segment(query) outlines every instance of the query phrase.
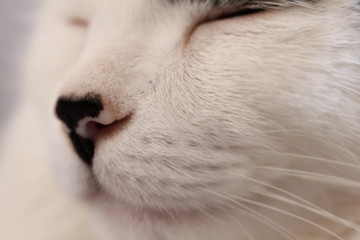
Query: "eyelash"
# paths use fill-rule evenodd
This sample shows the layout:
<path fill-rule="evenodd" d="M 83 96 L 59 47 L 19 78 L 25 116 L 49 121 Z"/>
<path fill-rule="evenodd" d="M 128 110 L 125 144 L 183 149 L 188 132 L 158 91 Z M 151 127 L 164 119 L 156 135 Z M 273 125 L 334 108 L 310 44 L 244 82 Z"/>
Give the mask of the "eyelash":
<path fill-rule="evenodd" d="M 229 13 L 222 14 L 217 18 L 218 20 L 230 18 L 241 16 L 245 16 L 254 14 L 265 11 L 265 9 L 247 8 L 248 9 L 244 9 L 237 11 L 236 11 Z"/>

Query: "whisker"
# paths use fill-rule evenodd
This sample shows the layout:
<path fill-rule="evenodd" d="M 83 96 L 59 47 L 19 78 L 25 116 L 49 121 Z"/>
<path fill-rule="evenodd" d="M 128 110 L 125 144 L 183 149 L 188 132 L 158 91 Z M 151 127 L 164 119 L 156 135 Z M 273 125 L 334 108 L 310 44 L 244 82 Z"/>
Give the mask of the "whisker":
<path fill-rule="evenodd" d="M 326 183 L 336 183 L 341 184 L 345 186 L 348 186 L 360 188 L 360 183 L 356 181 L 340 177 L 337 177 L 329 175 L 311 172 L 309 172 L 298 170 L 294 170 L 290 169 L 273 167 L 261 166 L 250 166 L 251 170 L 267 171 L 267 173 L 271 172 L 276 172 L 293 177 L 299 177 L 310 180 L 327 181 Z"/>
<path fill-rule="evenodd" d="M 242 208 L 253 214 L 254 215 L 249 215 L 264 223 L 269 226 L 282 235 L 288 239 L 294 240 L 300 240 L 296 235 L 275 222 L 267 217 L 259 213 L 251 208 L 244 205 L 232 199 L 227 197 L 220 194 L 204 188 L 200 189 L 203 190 L 209 193 L 217 196 L 223 199 L 233 203 Z M 239 209 L 235 208 L 231 205 L 226 205 L 237 210 Z"/>
<path fill-rule="evenodd" d="M 297 219 L 304 222 L 309 224 L 317 228 L 326 232 L 334 237 L 339 240 L 344 240 L 344 239 L 335 233 L 331 231 L 323 226 L 312 221 L 303 217 L 299 216 L 285 210 L 271 206 L 261 203 L 257 201 L 252 200 L 241 197 L 236 197 L 236 199 L 246 202 L 275 211 L 283 214 Z"/>
<path fill-rule="evenodd" d="M 274 199 L 305 209 L 311 212 L 327 218 L 336 222 L 352 228 L 353 229 L 359 232 L 360 232 L 360 226 L 354 223 L 342 218 L 335 215 L 323 209 L 318 210 L 312 207 L 307 206 L 287 198 L 285 198 L 279 195 L 272 193 L 264 191 L 265 192 L 255 192 L 258 194 Z"/>
<path fill-rule="evenodd" d="M 282 235 L 288 239 L 296 240 L 300 240 L 298 237 L 291 232 L 267 217 L 263 215 L 251 208 L 246 206 L 245 205 L 238 202 L 234 201 L 235 204 L 239 206 L 248 211 L 248 212 L 254 214 L 249 216 L 255 217 L 258 220 L 264 223 L 269 226 Z M 231 199 L 226 199 L 229 200 Z"/>
<path fill-rule="evenodd" d="M 290 240 L 300 240 L 298 237 L 289 231 L 272 220 L 263 215 L 248 207 L 240 203 L 236 203 L 237 205 L 241 207 L 249 213 L 251 217 L 253 217 L 267 225 L 285 237 Z M 214 221 L 220 222 L 221 224 L 225 224 L 225 223 L 221 221 L 214 216 L 210 214 L 207 213 L 203 208 L 199 207 L 198 211 L 199 210 L 207 216 L 211 217 Z M 181 170 L 178 168 L 172 168 L 173 170 L 190 178 L 191 179 L 195 180 L 194 177 Z M 252 235 L 244 228 L 242 224 L 237 221 L 237 222 L 249 239 L 254 239 Z M 225 204 L 225 206 L 238 210 L 239 209 L 235 208 L 231 205 Z M 206 187 L 206 184 L 201 183 L 198 181 L 195 182 Z M 196 204 L 194 200 L 193 200 L 188 197 L 184 196 L 187 199 L 195 203 Z M 206 189 L 204 188 L 199 188 L 202 189 Z M 231 202 L 231 199 L 227 199 L 230 200 Z"/>
<path fill-rule="evenodd" d="M 241 229 L 242 229 L 242 232 L 246 235 L 247 239 L 251 240 L 255 240 L 254 238 L 250 233 L 244 226 L 243 224 L 239 223 L 239 221 L 236 221 Z"/>
<path fill-rule="evenodd" d="M 301 197 L 283 189 L 272 185 L 250 177 L 245 176 L 240 174 L 235 175 L 244 178 L 248 180 L 262 185 L 285 194 L 301 202 L 301 203 L 292 200 L 288 198 L 285 198 L 275 193 L 278 196 L 272 196 L 266 195 L 266 196 L 274 198 L 282 198 L 277 200 L 280 200 L 301 207 L 310 211 L 317 214 L 321 215 L 330 219 L 336 221 L 354 229 L 355 230 L 360 232 L 360 226 L 354 223 L 335 215 L 328 211 L 308 201 Z M 269 192 L 266 194 L 275 194 Z M 258 193 L 260 192 L 255 192 Z"/>
<path fill-rule="evenodd" d="M 270 152 L 273 153 L 290 157 L 299 158 L 301 158 L 301 160 L 305 160 L 322 162 L 336 165 L 341 166 L 347 167 L 360 170 L 360 166 L 357 164 L 346 163 L 334 160 L 318 157 L 306 155 L 292 153 L 280 152 Z M 290 158 L 286 160 L 291 160 L 291 158 Z"/>
<path fill-rule="evenodd" d="M 231 217 L 232 220 L 237 223 L 239 227 L 240 227 L 242 231 L 245 235 L 248 240 L 255 240 L 254 237 L 245 227 L 236 217 Z M 244 211 L 245 214 L 249 215 L 251 213 Z"/>
<path fill-rule="evenodd" d="M 215 216 L 207 211 L 210 211 L 208 210 L 204 210 L 204 209 L 200 207 L 200 208 L 196 209 L 198 210 L 205 216 L 209 217 L 210 218 L 216 223 L 223 225 L 223 226 L 228 227 L 228 224 L 224 221 L 220 220 L 220 218 Z M 210 227 L 212 227 L 208 219 L 207 222 L 209 226 Z M 242 224 L 240 227 L 243 228 Z"/>
<path fill-rule="evenodd" d="M 231 174 L 235 174 L 236 176 L 244 178 L 248 180 L 262 185 L 267 187 L 285 194 L 298 200 L 302 202 L 320 210 L 322 208 L 320 208 L 312 203 L 304 199 L 299 196 L 292 193 L 283 189 L 262 181 L 246 176 L 245 176 L 241 174 L 235 173 L 234 172 Z"/>
<path fill-rule="evenodd" d="M 218 193 L 211 191 L 207 189 L 202 189 L 217 196 L 233 202 L 238 205 L 243 207 L 243 204 L 240 203 L 232 199 L 235 199 L 255 205 L 271 210 L 275 211 L 294 218 L 309 224 L 331 235 L 337 239 L 340 240 L 344 240 L 343 238 L 323 226 L 318 224 L 303 217 L 294 214 L 284 210 L 271 206 L 252 200 L 237 196 L 232 196 L 230 195 L 224 196 Z"/>

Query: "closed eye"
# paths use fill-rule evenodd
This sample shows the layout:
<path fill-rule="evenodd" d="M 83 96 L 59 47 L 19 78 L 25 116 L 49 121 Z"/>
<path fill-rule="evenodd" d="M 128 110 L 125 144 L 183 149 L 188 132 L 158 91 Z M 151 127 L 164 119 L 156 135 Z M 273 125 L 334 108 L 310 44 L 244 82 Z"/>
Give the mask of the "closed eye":
<path fill-rule="evenodd" d="M 223 0 L 218 0 L 220 6 L 214 6 L 213 11 L 215 12 L 215 18 L 210 18 L 210 20 L 214 20 L 223 19 L 241 16 L 251 15 L 270 10 L 280 9 L 297 6 L 307 7 L 311 7 L 313 2 L 316 0 L 308 0 L 288 1 L 284 1 L 266 0 L 268 1 L 260 0 L 246 0 L 248 1 L 230 0 L 227 1 Z M 219 14 L 216 14 L 217 10 Z"/>
<path fill-rule="evenodd" d="M 242 10 L 225 14 L 222 14 L 217 18 L 218 20 L 230 18 L 241 16 L 251 15 L 254 14 L 265 11 L 265 9 L 242 9 Z"/>

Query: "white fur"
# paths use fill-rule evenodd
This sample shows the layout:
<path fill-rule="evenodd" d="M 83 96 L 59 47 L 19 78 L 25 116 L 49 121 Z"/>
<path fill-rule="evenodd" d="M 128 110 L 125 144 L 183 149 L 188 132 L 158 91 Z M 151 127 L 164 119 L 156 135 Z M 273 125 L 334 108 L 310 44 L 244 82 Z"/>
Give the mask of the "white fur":
<path fill-rule="evenodd" d="M 359 239 L 360 164 L 360 56 L 360 11 L 356 0 L 320 0 L 313 4 L 288 7 L 234 18 L 204 21 L 210 10 L 207 6 L 186 3 L 170 5 L 158 0 L 117 1 L 113 0 L 71 1 L 67 0 L 48 3 L 34 41 L 27 69 L 28 89 L 23 110 L 11 124 L 16 132 L 9 132 L 1 159 L 0 206 L 6 210 L 0 220 L 7 224 L 0 224 L 0 239 L 55 239 L 59 232 L 65 235 L 62 239 L 89 239 L 96 236 L 87 229 L 95 229 L 100 239 L 149 240 L 175 240 L 312 239 Z M 93 168 L 84 165 L 74 151 L 60 122 L 53 117 L 55 102 L 59 96 L 83 96 L 90 92 L 99 94 L 112 120 L 132 115 L 127 122 L 115 126 L 111 133 L 97 139 Z M 93 224 L 89 227 L 82 213 L 76 214 L 78 206 L 65 200 L 53 181 L 44 159 L 50 159 L 60 184 L 67 192 L 84 204 Z M 86 27 L 75 19 L 83 19 L 89 23 Z M 30 232 L 26 227 L 30 222 L 35 224 Z M 24 219 L 21 223 L 6 218 Z M 52 210 L 62 216 L 51 215 Z"/>

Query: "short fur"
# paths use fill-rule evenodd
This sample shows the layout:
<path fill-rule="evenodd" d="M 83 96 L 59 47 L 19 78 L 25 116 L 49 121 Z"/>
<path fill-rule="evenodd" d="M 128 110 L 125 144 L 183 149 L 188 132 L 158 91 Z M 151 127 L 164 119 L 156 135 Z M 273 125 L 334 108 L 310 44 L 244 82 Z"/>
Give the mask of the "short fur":
<path fill-rule="evenodd" d="M 12 121 L 3 145 L 0 173 L 0 239 L 188 240 L 303 239 L 319 240 L 324 239 L 360 240 L 360 104 L 360 16 L 358 0 L 284 1 L 226 1 L 239 3 L 239 8 L 215 7 L 208 1 L 116 0 L 61 0 L 47 3 L 40 18 L 27 65 L 27 90 L 22 107 Z M 102 122 L 101 112 L 98 118 L 89 118 L 87 122 L 112 124 L 90 136 L 95 148 L 91 166 L 84 164 L 76 153 L 62 123 L 55 118 L 54 109 L 58 98 L 82 98 L 90 93 L 98 95 L 111 121 Z M 57 179 L 67 195 L 80 202 L 81 206 L 67 199 L 59 189 L 46 160 L 51 161 Z M 247 7 L 263 11 L 246 12 Z"/>

